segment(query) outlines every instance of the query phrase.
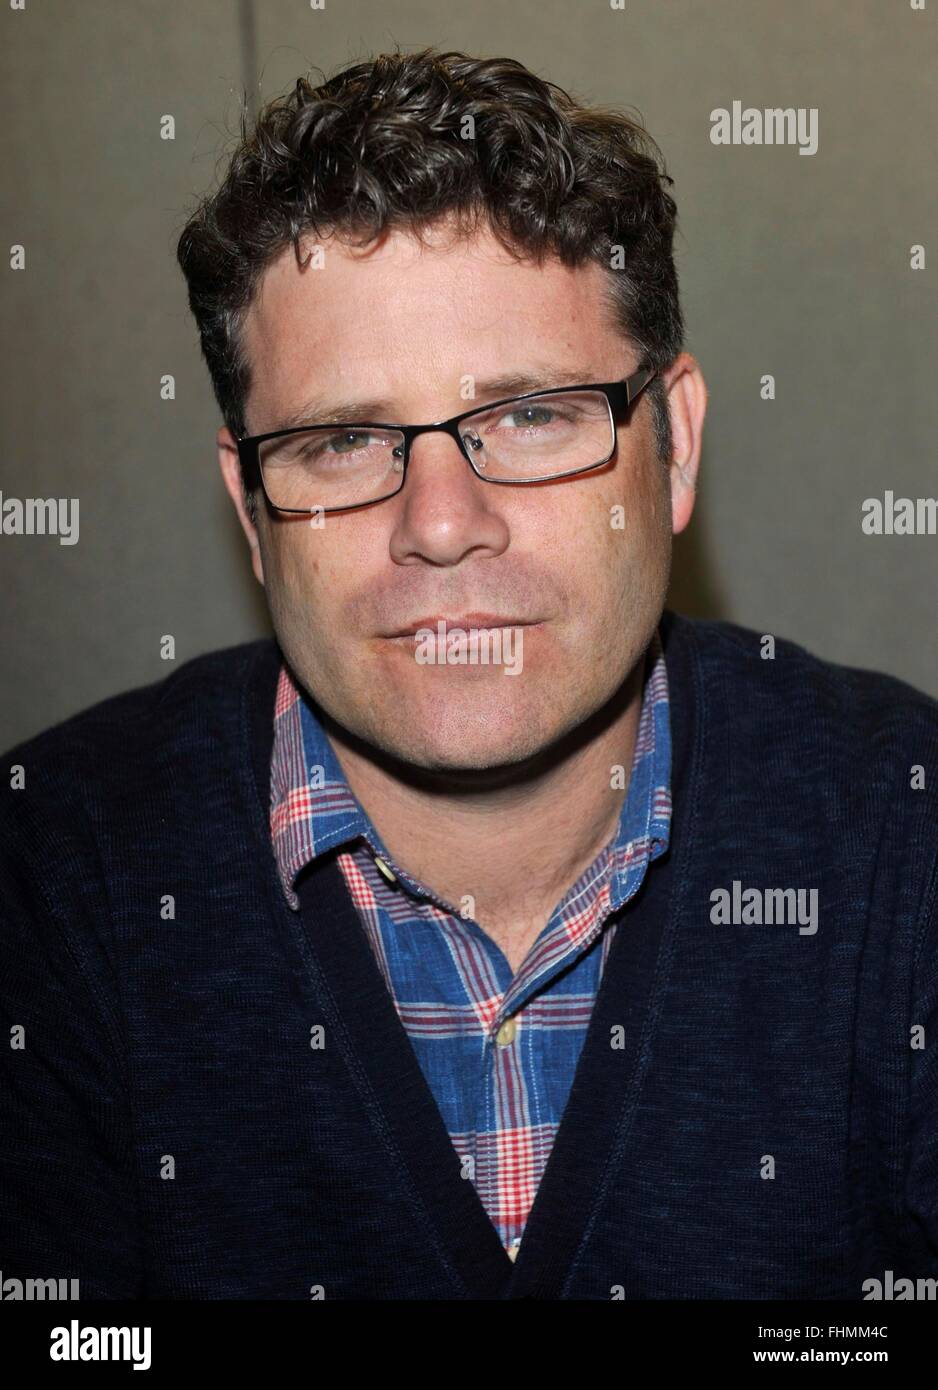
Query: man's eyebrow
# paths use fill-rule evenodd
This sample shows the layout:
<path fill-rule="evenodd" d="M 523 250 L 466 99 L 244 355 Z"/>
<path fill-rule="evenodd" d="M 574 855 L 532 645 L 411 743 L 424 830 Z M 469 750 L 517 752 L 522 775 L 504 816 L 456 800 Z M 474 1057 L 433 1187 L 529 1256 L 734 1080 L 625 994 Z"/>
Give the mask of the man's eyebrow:
<path fill-rule="evenodd" d="M 333 400 L 327 401 L 317 396 L 283 417 L 279 423 L 270 427 L 270 431 L 295 428 L 303 425 L 350 424 L 370 422 L 387 424 L 404 423 L 394 418 L 398 413 L 391 402 L 382 398 Z M 490 401 L 543 389 L 577 385 L 590 380 L 590 376 L 567 366 L 525 372 L 512 372 L 474 382 L 475 398 L 480 406 L 485 404 L 484 397 Z M 473 408 L 473 400 L 468 400 L 453 414 L 460 414 Z"/>

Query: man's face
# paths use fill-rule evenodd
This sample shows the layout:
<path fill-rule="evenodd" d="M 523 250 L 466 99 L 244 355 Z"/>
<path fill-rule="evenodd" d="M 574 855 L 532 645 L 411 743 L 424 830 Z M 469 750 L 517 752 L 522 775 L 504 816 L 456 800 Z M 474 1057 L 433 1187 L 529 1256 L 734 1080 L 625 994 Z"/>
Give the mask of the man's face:
<path fill-rule="evenodd" d="M 610 463 L 593 473 L 527 486 L 498 486 L 476 477 L 454 440 L 439 432 L 413 441 L 404 490 L 386 501 L 318 519 L 269 511 L 259 494 L 255 570 L 266 587 L 274 628 L 285 655 L 304 686 L 335 722 L 375 747 L 424 770 L 492 769 L 526 760 L 581 723 L 613 695 L 648 643 L 662 610 L 669 572 L 672 519 L 670 470 L 655 456 L 647 392 L 618 426 L 617 451 Z M 512 261 L 487 229 L 470 240 L 455 240 L 441 229 L 427 248 L 402 232 L 392 232 L 363 254 L 331 238 L 324 240 L 324 268 L 299 270 L 291 245 L 266 270 L 244 329 L 253 378 L 246 412 L 251 434 L 276 429 L 289 414 L 311 401 L 381 400 L 385 407 L 372 417 L 391 424 L 437 421 L 513 393 L 483 388 L 486 381 L 510 373 L 565 373 L 570 384 L 623 379 L 639 366 L 638 356 L 609 322 L 601 267 Z M 393 636 L 423 618 L 443 616 L 453 622 L 482 612 L 510 624 L 517 675 L 502 664 L 418 660 L 416 638 Z"/>

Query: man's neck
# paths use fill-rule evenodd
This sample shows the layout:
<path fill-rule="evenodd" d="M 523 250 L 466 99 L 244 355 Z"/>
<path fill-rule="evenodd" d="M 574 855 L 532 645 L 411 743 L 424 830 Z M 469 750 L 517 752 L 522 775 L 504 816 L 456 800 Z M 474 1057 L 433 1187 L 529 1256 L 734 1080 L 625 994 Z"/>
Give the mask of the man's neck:
<path fill-rule="evenodd" d="M 351 788 L 396 863 L 439 898 L 479 924 L 501 949 L 515 971 L 560 900 L 616 833 L 633 756 L 641 706 L 644 661 L 639 661 L 613 701 L 535 767 L 496 787 L 473 787 L 469 778 L 454 789 L 454 779 L 405 776 L 332 723 L 328 723 L 328 736 Z M 613 766 L 625 768 L 625 779 L 612 779 Z"/>

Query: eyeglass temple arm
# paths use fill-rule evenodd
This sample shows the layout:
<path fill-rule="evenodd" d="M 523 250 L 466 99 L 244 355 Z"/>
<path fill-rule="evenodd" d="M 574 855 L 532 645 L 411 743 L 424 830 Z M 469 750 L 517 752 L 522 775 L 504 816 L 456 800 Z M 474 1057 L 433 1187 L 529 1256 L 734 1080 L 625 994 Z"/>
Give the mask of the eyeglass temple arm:
<path fill-rule="evenodd" d="M 651 379 L 657 375 L 657 370 L 653 368 L 642 369 L 634 375 L 639 377 L 637 383 L 634 376 L 626 383 L 628 388 L 628 400 L 629 405 L 645 387 Z"/>

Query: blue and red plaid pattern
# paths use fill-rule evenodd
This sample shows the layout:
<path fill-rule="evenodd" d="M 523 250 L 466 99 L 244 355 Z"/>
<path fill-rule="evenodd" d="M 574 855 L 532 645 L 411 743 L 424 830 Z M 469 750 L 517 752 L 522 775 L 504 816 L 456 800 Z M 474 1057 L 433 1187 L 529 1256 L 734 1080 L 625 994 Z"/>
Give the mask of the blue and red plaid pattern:
<path fill-rule="evenodd" d="M 347 844 L 337 860 L 400 1018 L 440 1110 L 457 1153 L 507 1251 L 514 1257 L 562 1116 L 621 909 L 637 892 L 649 864 L 667 849 L 671 815 L 670 776 L 671 747 L 667 675 L 658 633 L 648 649 L 641 713 L 627 792 L 617 833 L 560 901 L 515 975 L 498 946 L 478 924 L 435 895 L 396 864 L 350 789 L 324 730 L 283 664 L 276 691 L 271 779 L 271 832 L 277 865 L 289 905 L 300 907 L 292 884 L 300 870 L 322 852 Z M 376 866 L 379 856 L 397 879 L 393 885 Z"/>

